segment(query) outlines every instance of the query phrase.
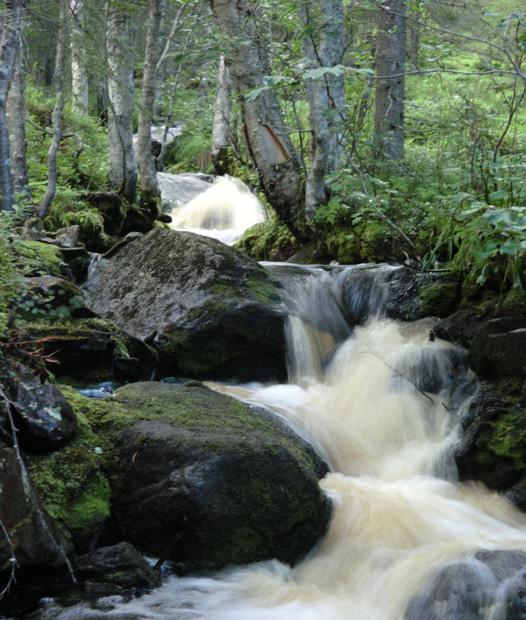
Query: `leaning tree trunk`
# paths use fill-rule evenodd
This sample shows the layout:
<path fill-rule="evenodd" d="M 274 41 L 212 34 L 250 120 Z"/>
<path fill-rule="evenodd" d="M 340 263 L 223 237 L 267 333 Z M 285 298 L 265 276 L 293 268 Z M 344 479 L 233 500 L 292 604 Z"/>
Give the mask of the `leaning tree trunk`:
<path fill-rule="evenodd" d="M 265 87 L 265 76 L 271 74 L 267 48 L 262 36 L 255 3 L 248 0 L 212 0 L 211 4 L 218 23 L 227 43 L 227 57 L 231 70 L 234 85 L 239 96 L 247 148 L 259 174 L 261 184 L 267 198 L 281 220 L 297 234 L 302 235 L 304 219 L 304 183 L 298 156 L 294 150 L 284 123 L 283 115 L 275 92 L 270 89 L 262 89 L 257 96 L 249 92 Z"/>
<path fill-rule="evenodd" d="M 342 74 L 336 75 L 328 71 L 318 78 L 307 80 L 307 94 L 310 111 L 312 162 L 306 185 L 306 213 L 308 218 L 312 218 L 319 206 L 327 203 L 330 193 L 326 183 L 326 177 L 337 169 L 344 143 L 345 117 L 344 79 Z M 302 15 L 305 29 L 304 46 L 306 56 L 309 60 L 309 68 L 314 70 L 329 69 L 341 64 L 344 51 L 343 4 L 342 0 L 322 0 L 318 3 L 313 3 L 309 0 L 303 0 Z"/>
<path fill-rule="evenodd" d="M 55 88 L 55 103 L 52 115 L 52 141 L 48 153 L 48 187 L 39 209 L 39 217 L 43 219 L 47 214 L 55 196 L 57 184 L 57 156 L 63 134 L 63 116 L 65 99 L 64 86 L 64 79 L 68 30 L 67 23 L 67 9 L 66 0 L 60 0 L 59 19 L 59 30 L 57 36 L 54 82 Z"/>
<path fill-rule="evenodd" d="M 88 84 L 89 82 L 86 59 L 86 42 L 83 33 L 83 29 L 85 5 L 85 0 L 70 0 L 70 13 L 72 25 L 71 30 L 71 39 L 70 43 L 72 88 L 72 102 L 73 110 L 79 114 L 84 115 L 88 115 L 89 93 Z"/>
<path fill-rule="evenodd" d="M 220 54 L 219 66 L 212 136 L 212 160 L 216 173 L 220 175 L 226 174 L 229 170 L 230 166 L 231 152 L 232 143 L 231 136 L 231 118 L 232 104 L 231 97 L 232 93 L 231 82 L 228 68 L 226 65 L 224 54 Z"/>
<path fill-rule="evenodd" d="M 107 28 L 106 35 L 108 75 L 108 118 L 110 171 L 109 176 L 110 186 L 121 194 L 130 203 L 134 202 L 136 196 L 137 180 L 137 166 L 133 141 L 133 130 L 134 56 L 135 28 L 129 10 L 116 0 L 107 0 Z"/>
<path fill-rule="evenodd" d="M 11 162 L 11 169 L 14 191 L 26 200 L 30 198 L 26 153 L 27 146 L 26 135 L 25 67 L 23 46 L 20 45 L 15 63 L 14 73 L 12 79 L 7 102 L 7 119 L 9 131 Z"/>
<path fill-rule="evenodd" d="M 403 159 L 404 145 L 404 111 L 405 89 L 406 27 L 406 0 L 384 0 L 380 8 L 378 22 L 378 32 L 376 52 L 376 73 L 377 79 L 375 121 L 375 132 L 374 139 L 376 152 L 379 157 L 397 160 Z"/>
<path fill-rule="evenodd" d="M 164 5 L 164 0 L 149 0 L 149 7 L 142 87 L 142 96 L 140 110 L 137 143 L 137 159 L 139 171 L 139 182 L 141 193 L 141 198 L 145 205 L 154 206 L 157 202 L 160 192 L 157 177 L 156 165 L 151 146 L 151 129 L 153 121 L 157 73 L 157 65 L 159 58 L 159 35 Z"/>
<path fill-rule="evenodd" d="M 21 37 L 21 27 L 23 12 L 25 8 L 25 0 L 5 0 L 5 6 L 4 19 L 0 44 L 0 210 L 12 210 L 14 203 L 14 193 L 11 173 L 10 150 L 10 145 L 6 111 L 8 95 L 15 67 L 15 63 Z"/>

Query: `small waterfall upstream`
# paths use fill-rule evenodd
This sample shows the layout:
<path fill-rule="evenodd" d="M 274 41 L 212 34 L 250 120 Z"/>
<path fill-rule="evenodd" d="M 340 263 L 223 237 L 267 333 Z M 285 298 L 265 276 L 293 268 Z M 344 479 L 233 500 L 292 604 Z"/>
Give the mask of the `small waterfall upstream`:
<path fill-rule="evenodd" d="M 199 193 L 183 206 L 175 205 L 170 212 L 172 219 L 171 227 L 177 230 L 184 230 L 215 238 L 228 245 L 235 243 L 247 229 L 266 219 L 266 213 L 261 203 L 245 184 L 238 179 L 226 175 L 218 178 L 203 191 Z M 161 185 L 163 192 L 163 202 L 170 202 L 170 185 L 164 181 Z M 164 175 L 164 177 L 176 177 L 181 175 Z"/>
<path fill-rule="evenodd" d="M 333 501 L 334 511 L 329 532 L 307 558 L 293 569 L 275 561 L 231 569 L 209 577 L 168 578 L 163 587 L 142 598 L 98 611 L 75 608 L 50 617 L 79 618 L 250 620 L 515 620 L 525 617 L 523 609 L 510 608 L 509 602 L 524 586 L 526 539 L 526 518 L 506 500 L 478 485 L 458 482 L 452 453 L 460 438 L 461 420 L 475 391 L 477 382 L 467 366 L 464 352 L 449 343 L 429 338 L 430 322 L 401 323 L 384 318 L 383 310 L 388 302 L 383 281 L 391 268 L 324 268 L 276 265 L 270 267 L 284 283 L 290 315 L 288 334 L 291 381 L 288 385 L 216 387 L 237 397 L 263 406 L 284 418 L 320 451 L 332 468 L 320 485 Z"/>

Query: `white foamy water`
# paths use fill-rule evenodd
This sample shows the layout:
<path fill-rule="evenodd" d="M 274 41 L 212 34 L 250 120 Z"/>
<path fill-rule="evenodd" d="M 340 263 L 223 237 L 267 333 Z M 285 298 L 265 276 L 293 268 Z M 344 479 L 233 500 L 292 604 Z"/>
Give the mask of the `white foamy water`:
<path fill-rule="evenodd" d="M 463 363 L 462 352 L 446 342 L 429 340 L 429 324 L 425 321 L 407 325 L 376 317 L 351 331 L 335 281 L 340 277 L 314 274 L 296 282 L 294 300 L 301 298 L 300 308 L 292 303 L 289 330 L 291 376 L 296 384 L 269 386 L 214 386 L 221 391 L 267 408 L 288 421 L 300 434 L 309 439 L 330 464 L 333 471 L 319 484 L 333 501 L 334 511 L 328 534 L 304 561 L 292 568 L 275 561 L 227 570 L 208 577 L 169 578 L 159 590 L 127 603 L 108 602 L 103 612 L 80 607 L 52 612 L 46 618 L 119 618 L 129 620 L 398 620 L 506 620 L 509 591 L 519 588 L 523 575 L 510 579 L 498 578 L 475 554 L 480 550 L 526 550 L 526 518 L 505 499 L 476 484 L 457 483 L 452 450 L 460 440 L 460 421 L 475 390 L 475 380 Z M 448 599 L 429 595 L 441 573 L 456 568 L 462 575 Z"/>
<path fill-rule="evenodd" d="M 247 186 L 238 179 L 226 175 L 222 177 L 217 177 L 212 185 L 183 206 L 174 208 L 171 212 L 172 220 L 171 227 L 177 230 L 184 230 L 215 238 L 228 245 L 235 243 L 247 229 L 260 222 L 264 221 L 266 217 L 264 208 L 256 196 L 251 192 Z"/>

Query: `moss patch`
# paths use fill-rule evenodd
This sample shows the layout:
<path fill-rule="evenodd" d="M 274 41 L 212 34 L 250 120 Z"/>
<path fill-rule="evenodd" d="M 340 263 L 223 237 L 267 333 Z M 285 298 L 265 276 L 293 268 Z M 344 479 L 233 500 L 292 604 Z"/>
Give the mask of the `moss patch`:
<path fill-rule="evenodd" d="M 300 244 L 284 224 L 280 224 L 274 217 L 264 222 L 257 224 L 246 231 L 235 247 L 253 258 L 257 260 L 278 261 L 286 260 L 293 254 L 301 248 Z"/>
<path fill-rule="evenodd" d="M 458 284 L 455 282 L 433 282 L 422 287 L 419 291 L 419 297 L 421 301 L 421 309 L 423 314 L 427 316 L 436 316 L 442 318 L 447 316 L 453 312 L 458 302 Z"/>
<path fill-rule="evenodd" d="M 33 240 L 19 240 L 13 245 L 16 267 L 25 275 L 35 275 L 48 274 L 58 276 L 66 275 L 67 267 L 63 260 L 63 256 L 61 251 L 57 246 Z"/>

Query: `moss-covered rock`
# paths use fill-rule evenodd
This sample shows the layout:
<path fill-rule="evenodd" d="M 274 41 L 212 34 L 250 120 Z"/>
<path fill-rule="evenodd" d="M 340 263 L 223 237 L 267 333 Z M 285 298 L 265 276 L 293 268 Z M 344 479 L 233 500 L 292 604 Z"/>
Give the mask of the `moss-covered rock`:
<path fill-rule="evenodd" d="M 102 469 L 102 453 L 101 442 L 93 432 L 86 418 L 81 411 L 76 410 L 78 429 L 77 437 L 65 447 L 58 451 L 45 455 L 36 455 L 28 456 L 28 469 L 43 506 L 48 513 L 66 536 L 73 540 L 78 549 L 85 548 L 100 529 L 110 513 L 110 488 L 106 477 Z M 62 388 L 63 393 L 68 399 L 73 393 L 72 389 Z"/>
<path fill-rule="evenodd" d="M 487 384 L 481 385 L 464 421 L 464 438 L 463 443 L 457 454 L 457 462 L 462 479 L 480 480 L 491 488 L 504 492 L 523 509 L 526 509 L 526 389 L 521 380 L 505 380 L 493 385 Z"/>
<path fill-rule="evenodd" d="M 126 334 L 111 322 L 103 319 L 92 318 L 75 320 L 28 322 L 20 324 L 20 328 L 48 360 L 48 369 L 57 377 L 70 379 L 83 384 L 116 379 L 135 380 L 149 377 L 157 364 L 157 352 L 143 342 Z"/>
<path fill-rule="evenodd" d="M 112 521 L 114 530 L 145 552 L 174 561 L 179 572 L 221 568 L 228 565 L 277 558 L 286 562 L 295 562 L 309 550 L 326 530 L 330 514 L 330 504 L 321 492 L 317 482 L 327 471 L 327 467 L 308 445 L 271 414 L 247 406 L 231 398 L 214 392 L 198 384 L 173 385 L 150 382 L 128 385 L 118 390 L 111 401 L 92 401 L 75 394 L 70 400 L 81 417 L 87 416 L 95 432 L 102 438 L 104 465 L 112 487 Z"/>
<path fill-rule="evenodd" d="M 263 222 L 256 224 L 245 232 L 242 237 L 236 244 L 236 248 L 240 250 L 249 256 L 259 261 L 283 261 L 287 260 L 302 247 L 285 225 L 280 224 L 276 218 L 271 218 Z"/>
<path fill-rule="evenodd" d="M 282 379 L 285 375 L 284 313 L 280 305 L 279 289 L 262 267 L 247 257 L 215 240 L 188 233 L 157 229 L 147 235 L 129 243 L 108 260 L 103 260 L 96 274 L 88 284 L 88 305 L 97 314 L 113 321 L 130 335 L 152 343 L 159 353 L 159 368 L 161 373 L 199 378 L 236 378 L 242 380 L 261 380 Z"/>
<path fill-rule="evenodd" d="M 68 269 L 61 252 L 60 248 L 52 244 L 34 240 L 17 240 L 12 247 L 15 260 L 15 266 L 20 273 L 26 277 L 43 275 L 68 276 Z"/>

